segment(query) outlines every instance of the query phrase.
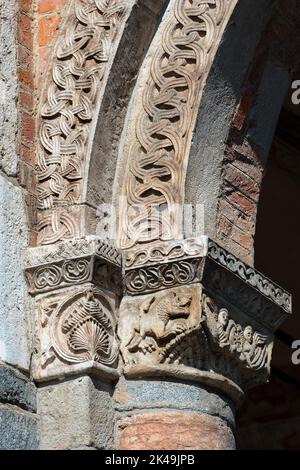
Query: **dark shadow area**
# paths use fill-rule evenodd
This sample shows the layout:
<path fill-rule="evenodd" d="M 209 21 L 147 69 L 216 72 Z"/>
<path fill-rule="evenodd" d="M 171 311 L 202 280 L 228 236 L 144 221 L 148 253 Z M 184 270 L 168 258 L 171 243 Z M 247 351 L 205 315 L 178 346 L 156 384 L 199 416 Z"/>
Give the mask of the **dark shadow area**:
<path fill-rule="evenodd" d="M 239 449 L 273 449 L 300 450 L 300 365 L 292 364 L 292 355 L 294 351 L 291 346 L 294 340 L 300 340 L 300 290 L 298 269 L 300 261 L 300 247 L 299 243 L 300 225 L 300 105 L 293 105 L 291 95 L 289 95 L 282 110 L 278 124 L 264 179 L 259 205 L 255 241 L 255 267 L 277 283 L 293 294 L 293 313 L 290 319 L 283 324 L 280 330 L 276 333 L 270 382 L 266 385 L 250 391 L 245 405 L 238 414 L 237 427 L 237 444 Z"/>

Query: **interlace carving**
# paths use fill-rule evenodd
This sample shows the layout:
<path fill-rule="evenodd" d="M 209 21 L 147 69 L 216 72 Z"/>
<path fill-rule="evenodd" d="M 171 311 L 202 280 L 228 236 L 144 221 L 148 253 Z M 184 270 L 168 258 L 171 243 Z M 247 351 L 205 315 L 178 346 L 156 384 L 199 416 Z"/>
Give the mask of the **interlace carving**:
<path fill-rule="evenodd" d="M 59 205 L 70 204 L 77 202 L 80 195 L 81 181 L 83 177 L 83 166 L 87 145 L 90 127 L 97 101 L 101 91 L 101 84 L 106 71 L 107 65 L 119 26 L 124 17 L 130 2 L 123 0 L 74 0 L 73 10 L 64 35 L 60 40 L 56 52 L 56 56 L 52 71 L 52 81 L 48 89 L 47 100 L 41 111 L 40 141 L 41 145 L 38 158 L 37 170 L 38 184 L 38 209 L 49 209 Z M 76 222 L 66 213 L 58 215 L 50 214 L 41 220 L 38 227 L 40 244 L 47 244 L 54 243 L 63 238 L 75 237 L 77 233 Z"/>
<path fill-rule="evenodd" d="M 142 108 L 135 121 L 136 139 L 130 147 L 126 156 L 129 166 L 128 176 L 123 187 L 123 195 L 127 197 L 127 205 L 122 212 L 120 223 L 120 243 L 122 248 L 128 248 L 140 242 L 148 242 L 159 239 L 164 240 L 177 239 L 186 167 L 192 133 L 201 96 L 202 87 L 212 59 L 213 49 L 217 44 L 230 9 L 234 2 L 223 0 L 172 0 L 163 23 L 160 42 L 154 51 L 149 68 L 149 78 L 143 89 Z"/>

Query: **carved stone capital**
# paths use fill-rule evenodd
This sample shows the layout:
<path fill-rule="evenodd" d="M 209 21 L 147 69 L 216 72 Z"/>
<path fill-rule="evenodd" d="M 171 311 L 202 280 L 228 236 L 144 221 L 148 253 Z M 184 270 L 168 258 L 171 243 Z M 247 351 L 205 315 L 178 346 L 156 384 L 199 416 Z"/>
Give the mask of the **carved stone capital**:
<path fill-rule="evenodd" d="M 36 348 L 34 362 L 34 379 L 44 381 L 63 376 L 86 372 L 100 375 L 108 380 L 115 380 L 122 371 L 129 377 L 154 376 L 179 378 L 183 380 L 198 381 L 218 388 L 239 403 L 244 390 L 266 381 L 269 373 L 274 332 L 291 312 L 291 298 L 289 294 L 249 266 L 247 266 L 207 237 L 162 243 L 121 253 L 113 247 L 93 237 L 64 242 L 54 245 L 29 249 L 24 258 L 25 271 L 30 293 L 36 298 Z M 119 362 L 119 342 L 121 357 Z"/>
<path fill-rule="evenodd" d="M 121 280 L 121 255 L 115 248 L 102 242 L 95 238 L 91 238 L 69 241 L 45 247 L 32 248 L 27 251 L 23 259 L 29 291 L 35 298 L 35 331 L 36 335 L 33 374 L 36 381 L 46 381 L 68 375 L 83 373 L 91 373 L 111 382 L 119 376 L 118 367 L 119 346 L 116 334 L 118 306 L 122 289 Z"/>
<path fill-rule="evenodd" d="M 239 403 L 246 389 L 267 381 L 269 375 L 274 331 L 291 312 L 291 298 L 289 294 L 253 269 L 241 262 L 209 239 L 203 238 L 162 245 L 127 254 L 124 262 L 126 294 L 121 303 L 118 332 L 125 375 L 130 377 L 153 376 L 165 376 L 201 382 L 218 388 Z"/>

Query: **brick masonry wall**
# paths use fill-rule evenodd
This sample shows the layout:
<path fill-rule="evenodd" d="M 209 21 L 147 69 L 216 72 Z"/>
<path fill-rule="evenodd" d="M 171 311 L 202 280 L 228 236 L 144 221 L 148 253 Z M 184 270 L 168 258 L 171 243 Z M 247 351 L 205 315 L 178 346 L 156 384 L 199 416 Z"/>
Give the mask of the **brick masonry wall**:
<path fill-rule="evenodd" d="M 253 265 L 254 261 L 254 240 L 256 220 L 260 191 L 266 164 L 272 140 L 272 134 L 275 130 L 277 120 L 284 97 L 288 90 L 288 82 L 290 74 L 297 64 L 300 51 L 300 42 L 295 33 L 295 26 L 299 28 L 299 4 L 289 0 L 279 0 L 277 4 L 272 17 L 262 37 L 254 59 L 248 71 L 236 109 L 228 137 L 223 164 L 222 184 L 218 203 L 217 230 L 218 241 L 230 251 L 248 264 Z M 262 113 L 266 113 L 265 118 L 266 125 L 271 127 L 264 132 L 271 135 L 269 139 L 261 139 L 258 134 L 263 131 Z M 267 102 L 269 97 L 264 95 L 265 88 L 269 85 L 273 92 L 269 95 L 274 104 Z M 259 105 L 264 99 L 267 103 Z"/>

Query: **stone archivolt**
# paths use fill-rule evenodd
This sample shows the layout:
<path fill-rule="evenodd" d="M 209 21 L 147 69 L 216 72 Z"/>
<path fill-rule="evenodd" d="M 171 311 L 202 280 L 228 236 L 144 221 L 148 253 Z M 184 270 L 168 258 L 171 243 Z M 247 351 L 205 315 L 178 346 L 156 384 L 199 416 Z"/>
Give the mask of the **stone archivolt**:
<path fill-rule="evenodd" d="M 134 98 L 142 103 L 142 109 L 137 113 L 137 106 L 133 108 L 135 128 L 128 131 L 128 149 L 125 158 L 129 171 L 124 183 L 122 194 L 127 198 L 126 207 L 121 211 L 123 215 L 120 221 L 120 244 L 122 248 L 129 248 L 139 242 L 150 242 L 154 240 L 177 240 L 180 223 L 180 211 L 186 167 L 193 129 L 204 83 L 218 42 L 231 11 L 236 2 L 229 0 L 171 0 L 156 39 L 149 53 L 147 75 L 147 80 L 143 87 L 142 96 Z M 135 136 L 132 143 L 132 135 L 135 129 Z M 137 91 L 142 87 L 139 81 Z M 144 80 L 144 72 L 140 80 Z"/>
<path fill-rule="evenodd" d="M 38 182 L 38 208 L 42 210 L 77 203 L 80 199 L 88 139 L 105 75 L 114 45 L 127 11 L 133 3 L 129 1 L 119 0 L 73 0 L 71 14 L 66 25 L 64 34 L 59 40 L 52 70 L 52 79 L 47 92 L 47 100 L 41 110 L 40 145 L 36 170 Z M 76 237 L 78 233 L 77 221 L 66 211 L 42 215 L 38 226 L 39 244 L 50 244 L 66 238 Z"/>

